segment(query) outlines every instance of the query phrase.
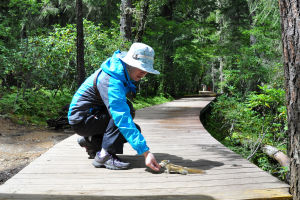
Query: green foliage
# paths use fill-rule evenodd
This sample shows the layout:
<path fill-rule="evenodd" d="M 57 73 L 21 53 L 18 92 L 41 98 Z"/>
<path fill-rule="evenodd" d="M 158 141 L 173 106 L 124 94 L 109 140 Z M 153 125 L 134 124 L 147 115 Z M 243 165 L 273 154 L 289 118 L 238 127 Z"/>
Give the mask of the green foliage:
<path fill-rule="evenodd" d="M 31 90 L 25 91 L 24 95 L 21 95 L 17 88 L 13 88 L 13 92 L 4 94 L 0 100 L 0 104 L 1 116 L 9 117 L 18 123 L 24 124 L 27 123 L 33 124 L 46 125 L 46 120 L 56 118 L 59 114 L 59 113 L 65 105 L 69 104 L 72 97 L 72 95 L 66 91 L 58 91 L 40 90 L 33 93 Z"/>
<path fill-rule="evenodd" d="M 60 89 L 61 90 L 66 87 L 75 90 L 76 84 L 76 30 L 75 25 L 68 25 L 64 27 L 57 26 L 54 27 L 53 31 L 46 35 L 34 36 L 29 38 L 23 42 L 21 42 L 18 49 L 13 51 L 8 51 L 12 53 L 9 58 L 12 63 L 6 62 L 2 68 L 5 73 L 2 75 L 13 74 L 19 83 L 18 86 L 24 88 L 24 90 L 31 88 L 44 88 L 52 90 Z M 99 68 L 100 64 L 115 51 L 121 42 L 117 34 L 114 34 L 115 29 L 111 29 L 109 32 L 101 29 L 101 25 L 97 26 L 91 22 L 84 20 L 85 36 L 85 62 L 87 74 L 91 74 L 95 69 Z M 3 59 L 7 59 L 3 55 Z"/>
<path fill-rule="evenodd" d="M 210 18 L 214 18 L 211 15 L 215 1 L 201 1 L 188 0 L 183 2 L 179 1 L 174 2 L 166 1 L 153 2 L 150 7 L 150 11 L 149 15 L 150 19 L 144 37 L 144 42 L 150 44 L 154 47 L 156 53 L 155 62 L 155 66 L 162 74 L 158 77 L 150 77 L 157 79 L 160 85 L 159 92 L 168 93 L 174 96 L 180 96 L 191 93 L 197 93 L 199 89 L 205 73 L 210 66 L 214 52 L 212 38 L 210 34 L 216 32 L 215 22 Z"/>
<path fill-rule="evenodd" d="M 174 65 L 176 65 L 176 73 L 178 76 L 175 80 L 181 80 L 176 82 L 173 86 L 178 88 L 177 90 L 181 95 L 189 93 L 196 93 L 200 90 L 200 86 L 203 82 L 203 78 L 205 74 L 209 69 L 214 59 L 216 58 L 215 53 L 214 39 L 210 36 L 215 34 L 213 27 L 214 23 L 209 26 L 207 23 L 205 27 L 199 27 L 199 25 L 191 21 L 186 23 L 186 29 L 189 27 L 194 27 L 191 35 L 185 38 L 183 37 L 180 42 L 174 54 Z M 186 40 L 192 40 L 190 42 Z M 184 43 L 184 45 L 180 44 Z"/>
<path fill-rule="evenodd" d="M 283 74 L 281 56 L 280 43 L 280 36 L 279 27 L 268 28 L 264 27 L 256 26 L 249 30 L 245 30 L 242 32 L 244 36 L 248 38 L 252 37 L 254 43 L 250 45 L 244 45 L 240 50 L 240 54 L 233 56 L 234 60 L 227 61 L 227 66 L 224 71 L 225 77 L 224 85 L 226 90 L 234 93 L 241 93 L 245 95 L 250 91 L 254 91 L 260 89 L 256 86 L 267 83 L 273 86 L 278 87 L 282 86 L 284 77 Z M 229 87 L 233 87 L 235 89 L 230 91 Z"/>
<path fill-rule="evenodd" d="M 57 116 L 58 105 L 62 106 L 67 102 L 52 102 L 48 105 L 46 102 L 49 97 L 45 92 L 58 94 L 62 93 L 63 98 L 70 100 L 65 94 L 73 93 L 76 89 L 76 26 L 71 24 L 64 27 L 57 25 L 49 33 L 36 36 L 30 36 L 25 40 L 21 41 L 16 49 L 9 49 L 3 46 L 0 49 L 3 53 L 0 57 L 1 61 L 1 82 L 4 87 L 0 93 L 1 109 L 1 113 L 20 118 L 33 123 L 43 122 L 53 116 Z M 113 53 L 122 42 L 116 33 L 118 29 L 111 29 L 108 31 L 101 29 L 101 26 L 85 20 L 84 22 L 85 36 L 85 62 L 87 75 L 89 75 L 99 68 L 101 63 Z M 59 99 L 58 95 L 52 95 Z"/>
<path fill-rule="evenodd" d="M 17 89 L 18 88 L 13 88 L 11 93 L 4 94 L 0 100 L 0 116 L 7 117 L 20 124 L 31 124 L 46 125 L 46 120 L 56 118 L 61 115 L 60 111 L 61 112 L 64 106 L 68 105 L 72 99 L 73 93 L 71 93 L 67 90 L 62 91 L 58 91 L 46 90 L 42 89 L 36 92 L 33 92 L 29 90 L 25 92 L 23 97 Z M 150 106 L 165 103 L 174 99 L 169 96 L 166 97 L 162 94 L 158 96 L 144 97 L 139 95 L 134 99 L 133 104 L 135 109 L 139 109 Z"/>
<path fill-rule="evenodd" d="M 145 97 L 138 95 L 137 96 L 134 100 L 133 103 L 135 109 L 137 110 L 142 108 L 147 107 L 154 105 L 165 103 L 170 101 L 174 99 L 170 96 L 165 97 L 163 94 L 158 95 L 160 96 L 149 97 Z"/>
<path fill-rule="evenodd" d="M 231 3 L 243 2 L 223 1 L 217 11 L 216 18 L 219 22 L 220 31 L 220 35 L 216 35 L 220 39 L 219 43 L 221 48 L 217 52 L 223 63 L 223 82 L 217 79 L 218 91 L 222 91 L 226 93 L 219 97 L 217 102 L 213 104 L 212 112 L 206 123 L 208 130 L 219 140 L 228 147 L 247 158 L 254 153 L 250 160 L 263 169 L 283 179 L 287 171 L 278 165 L 279 164 L 264 154 L 259 147 L 265 144 L 273 145 L 286 153 L 287 139 L 286 131 L 287 121 L 286 117 L 285 94 L 284 90 L 277 88 L 284 88 L 283 82 L 284 78 L 281 57 L 281 46 L 279 16 L 279 12 L 277 2 L 268 0 L 266 1 L 250 1 L 244 2 L 249 7 L 250 19 L 240 18 L 247 21 L 241 26 L 231 22 L 237 23 L 242 21 L 232 21 L 235 15 L 230 15 L 230 11 L 238 8 Z M 220 63 L 216 61 L 216 72 Z M 221 76 L 217 71 L 216 77 Z"/>
<path fill-rule="evenodd" d="M 276 147 L 286 153 L 287 144 L 286 125 L 287 127 L 285 100 L 285 92 L 281 89 L 276 89 L 266 85 L 264 86 L 259 86 L 260 90 L 259 92 L 253 92 L 248 95 L 245 102 L 240 97 L 223 95 L 218 98 L 218 101 L 213 104 L 213 108 L 211 114 L 206 122 L 206 126 L 210 133 L 225 145 L 229 147 L 233 150 L 242 154 L 246 158 L 250 156 L 253 152 L 255 155 L 250 159 L 257 165 L 273 174 L 279 174 L 280 176 L 284 176 L 283 171 L 276 162 L 269 158 L 258 148 L 267 144 Z M 254 151 L 258 149 L 256 153 Z"/>

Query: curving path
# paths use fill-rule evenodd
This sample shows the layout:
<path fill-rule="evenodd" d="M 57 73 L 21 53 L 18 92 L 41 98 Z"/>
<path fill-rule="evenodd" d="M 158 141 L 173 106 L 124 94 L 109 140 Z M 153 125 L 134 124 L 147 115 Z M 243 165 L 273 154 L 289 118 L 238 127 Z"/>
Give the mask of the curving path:
<path fill-rule="evenodd" d="M 185 98 L 139 110 L 136 114 L 135 122 L 140 125 L 148 144 L 158 160 L 169 159 L 172 163 L 205 170 L 206 174 L 190 174 L 186 175 L 158 173 L 153 173 L 145 168 L 143 157 L 137 155 L 127 143 L 122 157 L 132 163 L 132 169 L 121 171 L 113 171 L 102 168 L 98 169 L 93 167 L 84 150 L 76 144 L 77 135 L 73 135 L 59 143 L 33 162 L 4 184 L 0 186 L 0 199 L 82 199 L 86 200 L 93 199 L 128 199 L 132 200 L 139 199 L 182 199 L 215 200 L 260 199 L 292 199 L 288 191 L 289 186 L 270 175 L 226 148 L 211 136 L 203 127 L 199 119 L 200 110 L 214 99 L 210 97 L 202 98 Z"/>

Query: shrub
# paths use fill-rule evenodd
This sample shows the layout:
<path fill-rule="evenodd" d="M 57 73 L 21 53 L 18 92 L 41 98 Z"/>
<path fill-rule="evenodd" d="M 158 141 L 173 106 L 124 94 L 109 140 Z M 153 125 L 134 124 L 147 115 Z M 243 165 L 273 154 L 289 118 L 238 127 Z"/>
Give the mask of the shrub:
<path fill-rule="evenodd" d="M 272 88 L 266 85 L 267 86 L 259 86 L 260 90 L 259 92 L 253 92 L 246 96 L 246 100 L 239 98 L 241 97 L 224 95 L 220 96 L 216 102 L 212 106 L 212 111 L 208 118 L 205 122 L 205 126 L 212 135 L 222 143 L 238 153 L 241 153 L 244 157 L 249 159 L 262 168 L 277 176 L 284 177 L 286 170 L 284 170 L 273 160 L 269 158 L 258 148 L 265 144 L 272 145 L 285 152 L 287 147 L 287 137 L 286 133 L 287 121 L 285 102 L 285 90 Z"/>

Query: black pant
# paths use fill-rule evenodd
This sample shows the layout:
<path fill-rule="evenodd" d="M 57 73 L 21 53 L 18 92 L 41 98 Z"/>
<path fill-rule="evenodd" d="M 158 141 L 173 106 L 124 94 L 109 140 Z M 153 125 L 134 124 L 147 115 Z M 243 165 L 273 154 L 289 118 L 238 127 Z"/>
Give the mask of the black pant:
<path fill-rule="evenodd" d="M 73 126 L 74 131 L 78 134 L 85 137 L 91 137 L 91 143 L 95 146 L 96 150 L 101 150 L 102 147 L 112 154 L 122 154 L 124 145 L 127 141 L 121 133 L 118 127 L 114 123 L 113 119 L 109 115 L 105 107 L 104 107 L 94 113 L 90 113 L 85 117 L 83 121 L 78 124 L 74 125 Z M 130 101 L 127 102 L 130 108 L 130 112 L 133 119 L 135 115 L 135 111 Z M 137 128 L 141 131 L 139 125 L 135 124 Z"/>

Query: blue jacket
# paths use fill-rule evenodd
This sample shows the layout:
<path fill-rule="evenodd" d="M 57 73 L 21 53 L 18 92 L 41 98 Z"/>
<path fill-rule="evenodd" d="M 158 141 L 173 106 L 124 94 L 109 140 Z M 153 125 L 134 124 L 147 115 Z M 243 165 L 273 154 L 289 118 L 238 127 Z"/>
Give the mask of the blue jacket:
<path fill-rule="evenodd" d="M 130 109 L 127 103 L 126 94 L 131 91 L 135 93 L 135 87 L 130 79 L 124 64 L 119 57 L 124 56 L 119 50 L 114 52 L 113 56 L 107 59 L 96 72 L 86 79 L 74 95 L 69 109 L 68 116 L 69 123 L 72 125 L 76 124 L 82 121 L 88 112 L 94 108 L 105 105 L 116 126 L 117 126 L 124 137 L 138 154 L 141 154 L 149 150 L 145 140 L 141 132 L 136 127 L 130 114 Z M 94 78 L 102 68 L 102 70 L 97 79 L 97 87 L 100 93 L 101 99 L 98 98 L 93 87 Z"/>

